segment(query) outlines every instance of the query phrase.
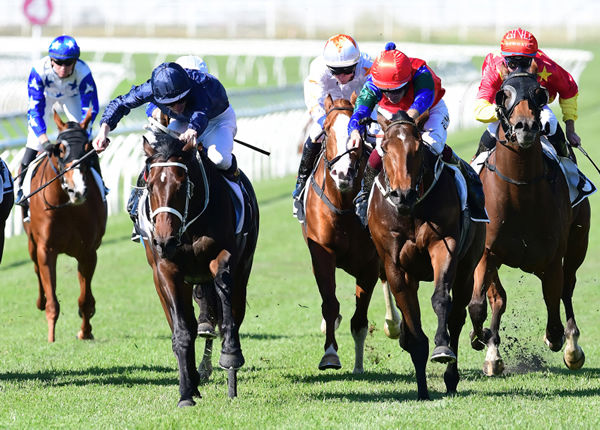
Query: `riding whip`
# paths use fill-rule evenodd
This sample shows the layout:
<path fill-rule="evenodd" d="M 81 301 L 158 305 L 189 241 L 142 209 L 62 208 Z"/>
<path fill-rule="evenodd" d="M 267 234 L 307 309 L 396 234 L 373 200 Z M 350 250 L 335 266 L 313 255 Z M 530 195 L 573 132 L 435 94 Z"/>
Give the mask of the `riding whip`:
<path fill-rule="evenodd" d="M 600 170 L 588 154 L 583 148 L 580 143 L 577 147 L 588 159 L 598 172 L 600 175 Z"/>
<path fill-rule="evenodd" d="M 263 149 L 259 148 L 255 146 L 242 141 L 234 138 L 233 140 L 236 142 L 265 155 L 270 156 L 270 152 Z"/>

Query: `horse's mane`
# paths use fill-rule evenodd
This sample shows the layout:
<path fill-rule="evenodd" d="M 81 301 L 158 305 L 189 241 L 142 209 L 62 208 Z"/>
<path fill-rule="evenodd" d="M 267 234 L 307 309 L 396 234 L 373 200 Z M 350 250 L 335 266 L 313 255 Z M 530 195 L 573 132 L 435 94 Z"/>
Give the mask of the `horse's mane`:
<path fill-rule="evenodd" d="M 184 153 L 182 149 L 184 145 L 181 141 L 165 133 L 155 133 L 155 142 L 151 143 L 156 152 L 147 160 L 150 162 L 156 161 L 160 159 L 167 160 L 172 157 L 184 157 Z"/>
<path fill-rule="evenodd" d="M 393 115 L 391 119 L 391 121 L 395 121 L 399 120 L 404 121 L 409 121 L 414 123 L 414 120 L 408 115 L 406 111 L 400 110 L 394 114 Z"/>

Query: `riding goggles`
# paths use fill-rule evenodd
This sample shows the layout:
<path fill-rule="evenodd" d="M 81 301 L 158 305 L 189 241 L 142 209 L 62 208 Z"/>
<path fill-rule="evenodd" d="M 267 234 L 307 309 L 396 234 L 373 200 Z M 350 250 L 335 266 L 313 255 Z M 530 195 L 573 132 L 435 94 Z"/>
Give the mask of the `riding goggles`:
<path fill-rule="evenodd" d="M 327 66 L 330 71 L 332 75 L 351 74 L 355 73 L 356 64 L 353 65 L 344 67 L 335 67 Z"/>
<path fill-rule="evenodd" d="M 505 57 L 505 63 L 508 68 L 512 70 L 515 70 L 519 68 L 526 69 L 530 67 L 532 62 L 532 57 L 522 56 L 513 56 L 509 57 Z"/>
<path fill-rule="evenodd" d="M 405 89 L 404 87 L 408 83 L 406 82 L 404 83 L 398 87 L 394 88 L 379 88 L 382 93 L 388 96 L 392 96 L 401 94 Z"/>
<path fill-rule="evenodd" d="M 51 58 L 53 59 L 51 59 L 53 63 L 59 66 L 65 66 L 69 67 L 76 63 L 76 59 L 70 59 L 62 60 Z"/>

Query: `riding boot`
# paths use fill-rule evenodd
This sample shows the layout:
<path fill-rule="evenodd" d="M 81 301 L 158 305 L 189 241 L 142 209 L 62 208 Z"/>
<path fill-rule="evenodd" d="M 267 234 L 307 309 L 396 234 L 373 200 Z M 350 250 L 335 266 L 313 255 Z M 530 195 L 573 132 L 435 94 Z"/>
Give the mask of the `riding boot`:
<path fill-rule="evenodd" d="M 24 223 L 29 221 L 29 199 L 22 200 L 24 196 L 22 188 L 26 171 L 31 163 L 37 156 L 37 151 L 31 148 L 27 147 L 20 166 L 19 173 L 19 177 L 17 181 L 17 186 L 18 186 L 16 199 L 16 203 L 22 207 L 22 215 Z"/>
<path fill-rule="evenodd" d="M 555 134 L 550 135 L 546 136 L 548 140 L 556 150 L 558 156 L 563 157 L 569 157 L 570 155 L 567 146 L 566 138 L 562 129 L 558 123 Z"/>
<path fill-rule="evenodd" d="M 207 283 L 195 285 L 193 295 L 195 300 L 199 307 L 198 325 L 197 332 L 199 336 L 204 338 L 213 339 L 217 337 L 215 327 L 217 324 L 217 297 L 213 281 Z"/>
<path fill-rule="evenodd" d="M 127 204 L 127 210 L 134 225 L 134 232 L 132 235 L 132 240 L 139 241 L 134 238 L 136 231 L 135 227 L 138 223 L 138 211 L 139 201 L 146 185 L 146 182 L 144 176 L 145 170 L 140 173 L 138 177 L 137 182 L 135 187 L 133 187 Z"/>
<path fill-rule="evenodd" d="M 361 185 L 361 189 L 357 195 L 354 200 L 355 207 L 355 211 L 363 227 L 366 228 L 367 226 L 367 206 L 369 197 L 371 190 L 375 177 L 379 174 L 380 170 L 374 168 L 367 164 L 362 181 Z"/>
<path fill-rule="evenodd" d="M 297 218 L 299 222 L 304 222 L 304 210 L 303 205 L 300 199 L 303 189 L 305 188 L 306 182 L 314 166 L 317 157 L 322 146 L 312 141 L 310 135 L 304 144 L 296 182 L 295 188 L 292 194 L 293 200 L 293 216 Z"/>
<path fill-rule="evenodd" d="M 240 183 L 240 173 L 238 168 L 237 163 L 236 157 L 232 154 L 232 161 L 230 167 L 227 169 L 222 171 L 224 177 L 230 181 L 235 183 L 239 185 Z"/>
<path fill-rule="evenodd" d="M 482 135 L 480 139 L 479 145 L 475 155 L 474 158 L 478 156 L 481 152 L 489 151 L 495 147 L 496 142 L 496 138 L 493 137 L 487 129 L 486 129 Z"/>
<path fill-rule="evenodd" d="M 457 162 L 459 168 L 465 179 L 467 187 L 467 204 L 471 213 L 471 219 L 478 221 L 489 221 L 485 207 L 485 197 L 481 180 L 480 180 L 479 176 L 471 166 L 465 161 L 453 154 L 453 162 Z"/>

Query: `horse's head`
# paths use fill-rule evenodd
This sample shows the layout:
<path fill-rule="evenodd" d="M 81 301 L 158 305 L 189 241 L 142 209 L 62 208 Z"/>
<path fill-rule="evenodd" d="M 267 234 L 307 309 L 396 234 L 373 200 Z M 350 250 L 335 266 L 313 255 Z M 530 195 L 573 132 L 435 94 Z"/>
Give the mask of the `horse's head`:
<path fill-rule="evenodd" d="M 508 141 L 516 142 L 519 146 L 525 149 L 531 147 L 539 138 L 541 130 L 540 113 L 542 109 L 548 102 L 548 91 L 540 85 L 536 78 L 537 66 L 534 60 L 528 70 L 518 69 L 506 75 L 501 88 L 496 95 L 496 104 L 498 108 L 500 121 L 506 137 Z"/>
<path fill-rule="evenodd" d="M 85 179 L 85 175 L 90 166 L 90 160 L 88 156 L 82 162 L 82 159 L 92 148 L 87 132 L 87 128 L 91 120 L 93 112 L 89 109 L 83 121 L 79 123 L 73 121 L 63 122 L 58 113 L 54 110 L 54 119 L 59 131 L 56 143 L 50 156 L 56 156 L 60 172 L 64 173 L 61 177 L 61 185 L 64 191 L 68 194 L 70 203 L 76 205 L 83 203 L 85 200 L 87 192 L 87 185 Z"/>
<path fill-rule="evenodd" d="M 384 132 L 381 147 L 383 154 L 382 158 L 388 198 L 396 207 L 400 214 L 407 214 L 411 213 L 422 191 L 424 170 L 423 165 L 424 158 L 423 147 L 420 130 L 426 119 L 425 115 L 418 118 L 416 122 L 403 111 L 399 111 L 389 120 L 380 115 L 378 117 L 378 122 Z"/>
<path fill-rule="evenodd" d="M 344 99 L 337 99 L 334 102 L 329 94 L 324 101 L 324 106 L 327 113 L 323 126 L 326 136 L 325 162 L 331 176 L 339 190 L 343 192 L 353 189 L 355 180 L 356 179 L 363 150 L 362 146 L 358 147 L 349 147 L 348 123 L 353 112 L 353 102 L 355 99 L 351 102 Z"/>
<path fill-rule="evenodd" d="M 188 225 L 188 211 L 193 193 L 193 184 L 189 177 L 190 169 L 196 156 L 196 146 L 192 143 L 185 144 L 166 133 L 157 133 L 156 141 L 151 145 L 144 135 L 143 142 L 146 157 L 147 187 L 151 220 L 153 228 L 153 235 L 152 244 L 156 249 L 160 257 L 168 259 L 173 257 L 180 240 Z"/>

